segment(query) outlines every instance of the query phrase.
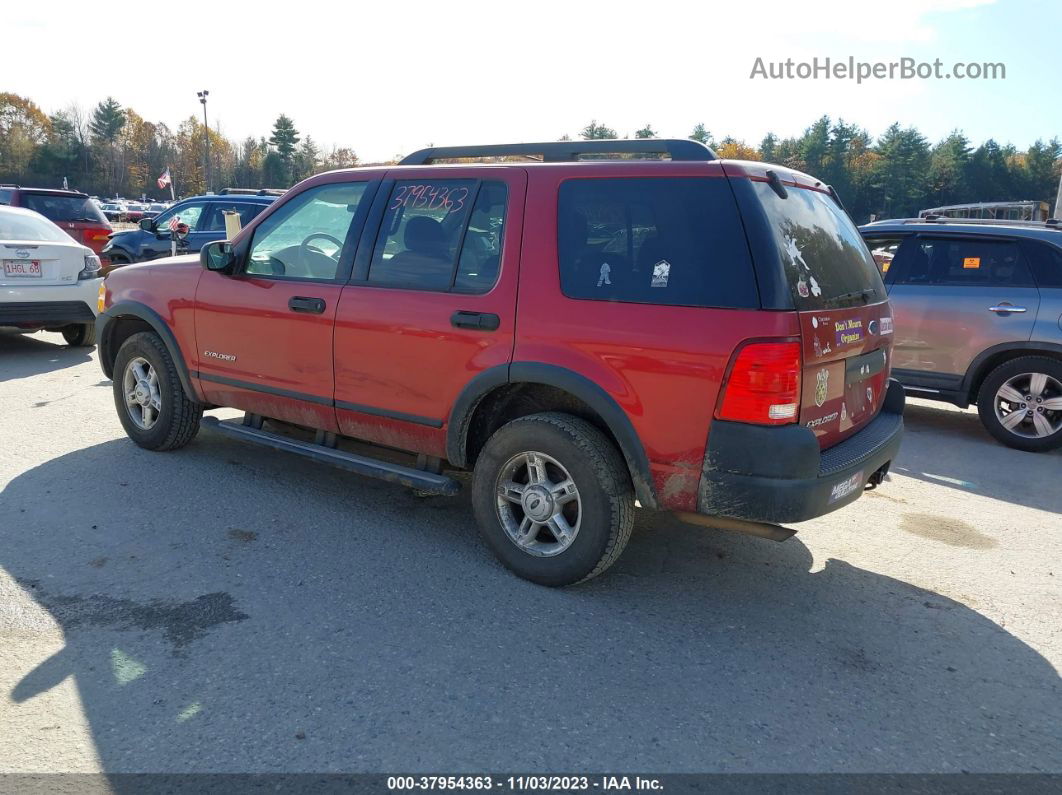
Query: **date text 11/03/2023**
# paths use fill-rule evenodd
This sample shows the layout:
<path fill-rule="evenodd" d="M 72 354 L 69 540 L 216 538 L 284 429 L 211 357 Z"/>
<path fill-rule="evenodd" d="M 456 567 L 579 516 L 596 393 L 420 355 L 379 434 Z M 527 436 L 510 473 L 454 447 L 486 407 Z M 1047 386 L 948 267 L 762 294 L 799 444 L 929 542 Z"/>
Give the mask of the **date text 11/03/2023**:
<path fill-rule="evenodd" d="M 510 776 L 492 776 L 488 775 L 462 776 L 421 775 L 417 776 L 388 776 L 387 789 L 391 791 L 448 790 L 555 791 L 659 791 L 664 788 L 660 779 L 652 777 L 617 775 L 587 776 L 528 775 Z"/>

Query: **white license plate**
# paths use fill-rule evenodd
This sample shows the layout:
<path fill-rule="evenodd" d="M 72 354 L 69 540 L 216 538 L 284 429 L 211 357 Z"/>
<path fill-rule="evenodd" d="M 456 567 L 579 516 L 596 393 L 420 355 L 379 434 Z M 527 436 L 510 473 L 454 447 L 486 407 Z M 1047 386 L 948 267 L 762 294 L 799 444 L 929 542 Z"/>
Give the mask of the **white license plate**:
<path fill-rule="evenodd" d="M 3 260 L 4 272 L 4 276 L 11 278 L 42 278 L 42 271 L 40 261 L 34 260 Z"/>

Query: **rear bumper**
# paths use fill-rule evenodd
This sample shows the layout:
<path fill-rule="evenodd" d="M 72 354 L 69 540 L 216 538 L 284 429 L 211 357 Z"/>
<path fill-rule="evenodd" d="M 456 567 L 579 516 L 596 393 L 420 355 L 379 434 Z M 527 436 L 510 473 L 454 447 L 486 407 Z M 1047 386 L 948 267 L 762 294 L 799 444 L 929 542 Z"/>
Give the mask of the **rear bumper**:
<path fill-rule="evenodd" d="M 766 427 L 719 421 L 713 422 L 698 498 L 698 511 L 704 514 L 730 516 L 760 522 L 799 522 L 817 517 L 847 505 L 859 497 L 874 474 L 890 465 L 898 452 L 903 433 L 904 392 L 898 381 L 891 379 L 881 413 L 854 436 L 821 452 L 814 434 L 803 426 Z"/>
<path fill-rule="evenodd" d="M 95 320 L 99 285 L 104 281 L 96 277 L 66 285 L 51 285 L 16 287 L 0 287 L 0 326 L 12 326 L 22 328 L 56 327 L 76 323 L 87 323 Z"/>

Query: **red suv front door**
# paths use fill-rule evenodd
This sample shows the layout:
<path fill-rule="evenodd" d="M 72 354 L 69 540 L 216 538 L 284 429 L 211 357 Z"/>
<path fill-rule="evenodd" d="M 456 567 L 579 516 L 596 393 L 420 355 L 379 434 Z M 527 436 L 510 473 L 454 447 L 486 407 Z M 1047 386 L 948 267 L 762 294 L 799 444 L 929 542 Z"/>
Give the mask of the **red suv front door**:
<path fill-rule="evenodd" d="M 359 234 L 376 185 L 372 182 L 347 180 L 313 186 L 283 201 L 236 246 L 239 265 L 234 275 L 206 271 L 197 288 L 195 316 L 198 378 L 206 398 L 215 403 L 282 420 L 335 432 L 337 428 L 333 400 L 332 341 L 334 320 L 342 289 L 349 275 Z"/>
<path fill-rule="evenodd" d="M 510 362 L 512 356 L 526 171 L 512 167 L 418 168 L 389 172 L 370 217 L 380 218 L 376 235 L 364 234 L 351 283 L 344 288 L 335 323 L 335 401 L 340 433 L 374 442 L 442 457 L 445 449 L 444 427 L 451 407 L 463 387 L 480 371 Z"/>

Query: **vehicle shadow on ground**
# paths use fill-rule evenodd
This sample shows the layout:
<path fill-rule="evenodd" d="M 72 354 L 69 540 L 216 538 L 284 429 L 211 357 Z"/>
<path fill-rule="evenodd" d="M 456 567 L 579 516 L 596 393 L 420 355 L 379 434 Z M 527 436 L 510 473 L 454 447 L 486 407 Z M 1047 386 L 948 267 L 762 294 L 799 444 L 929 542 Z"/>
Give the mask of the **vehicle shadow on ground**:
<path fill-rule="evenodd" d="M 555 591 L 521 581 L 499 567 L 476 536 L 467 497 L 428 498 L 282 454 L 270 455 L 204 431 L 190 447 L 173 454 L 148 454 L 122 438 L 49 461 L 13 480 L 0 495 L 0 565 L 64 631 L 65 647 L 49 659 L 26 659 L 6 710 L 33 710 L 35 698 L 72 676 L 105 771 L 449 771 L 496 770 L 793 771 L 1061 770 L 1062 701 L 1058 673 L 1021 640 L 958 602 L 837 560 L 815 561 L 797 537 L 783 544 L 704 530 L 643 512 L 628 552 L 608 575 L 581 586 Z"/>
<path fill-rule="evenodd" d="M 49 334 L 49 339 L 6 331 L 0 331 L 0 382 L 28 377 L 82 364 L 90 360 L 93 349 L 66 346 L 61 336 Z"/>
<path fill-rule="evenodd" d="M 933 484 L 1056 513 L 1062 513 L 1062 492 L 1058 478 L 1062 468 L 1062 449 L 1046 453 L 1030 453 L 1006 447 L 995 440 L 984 428 L 975 410 L 960 411 L 935 405 L 908 401 L 904 412 L 905 434 L 900 453 L 891 471 Z"/>

